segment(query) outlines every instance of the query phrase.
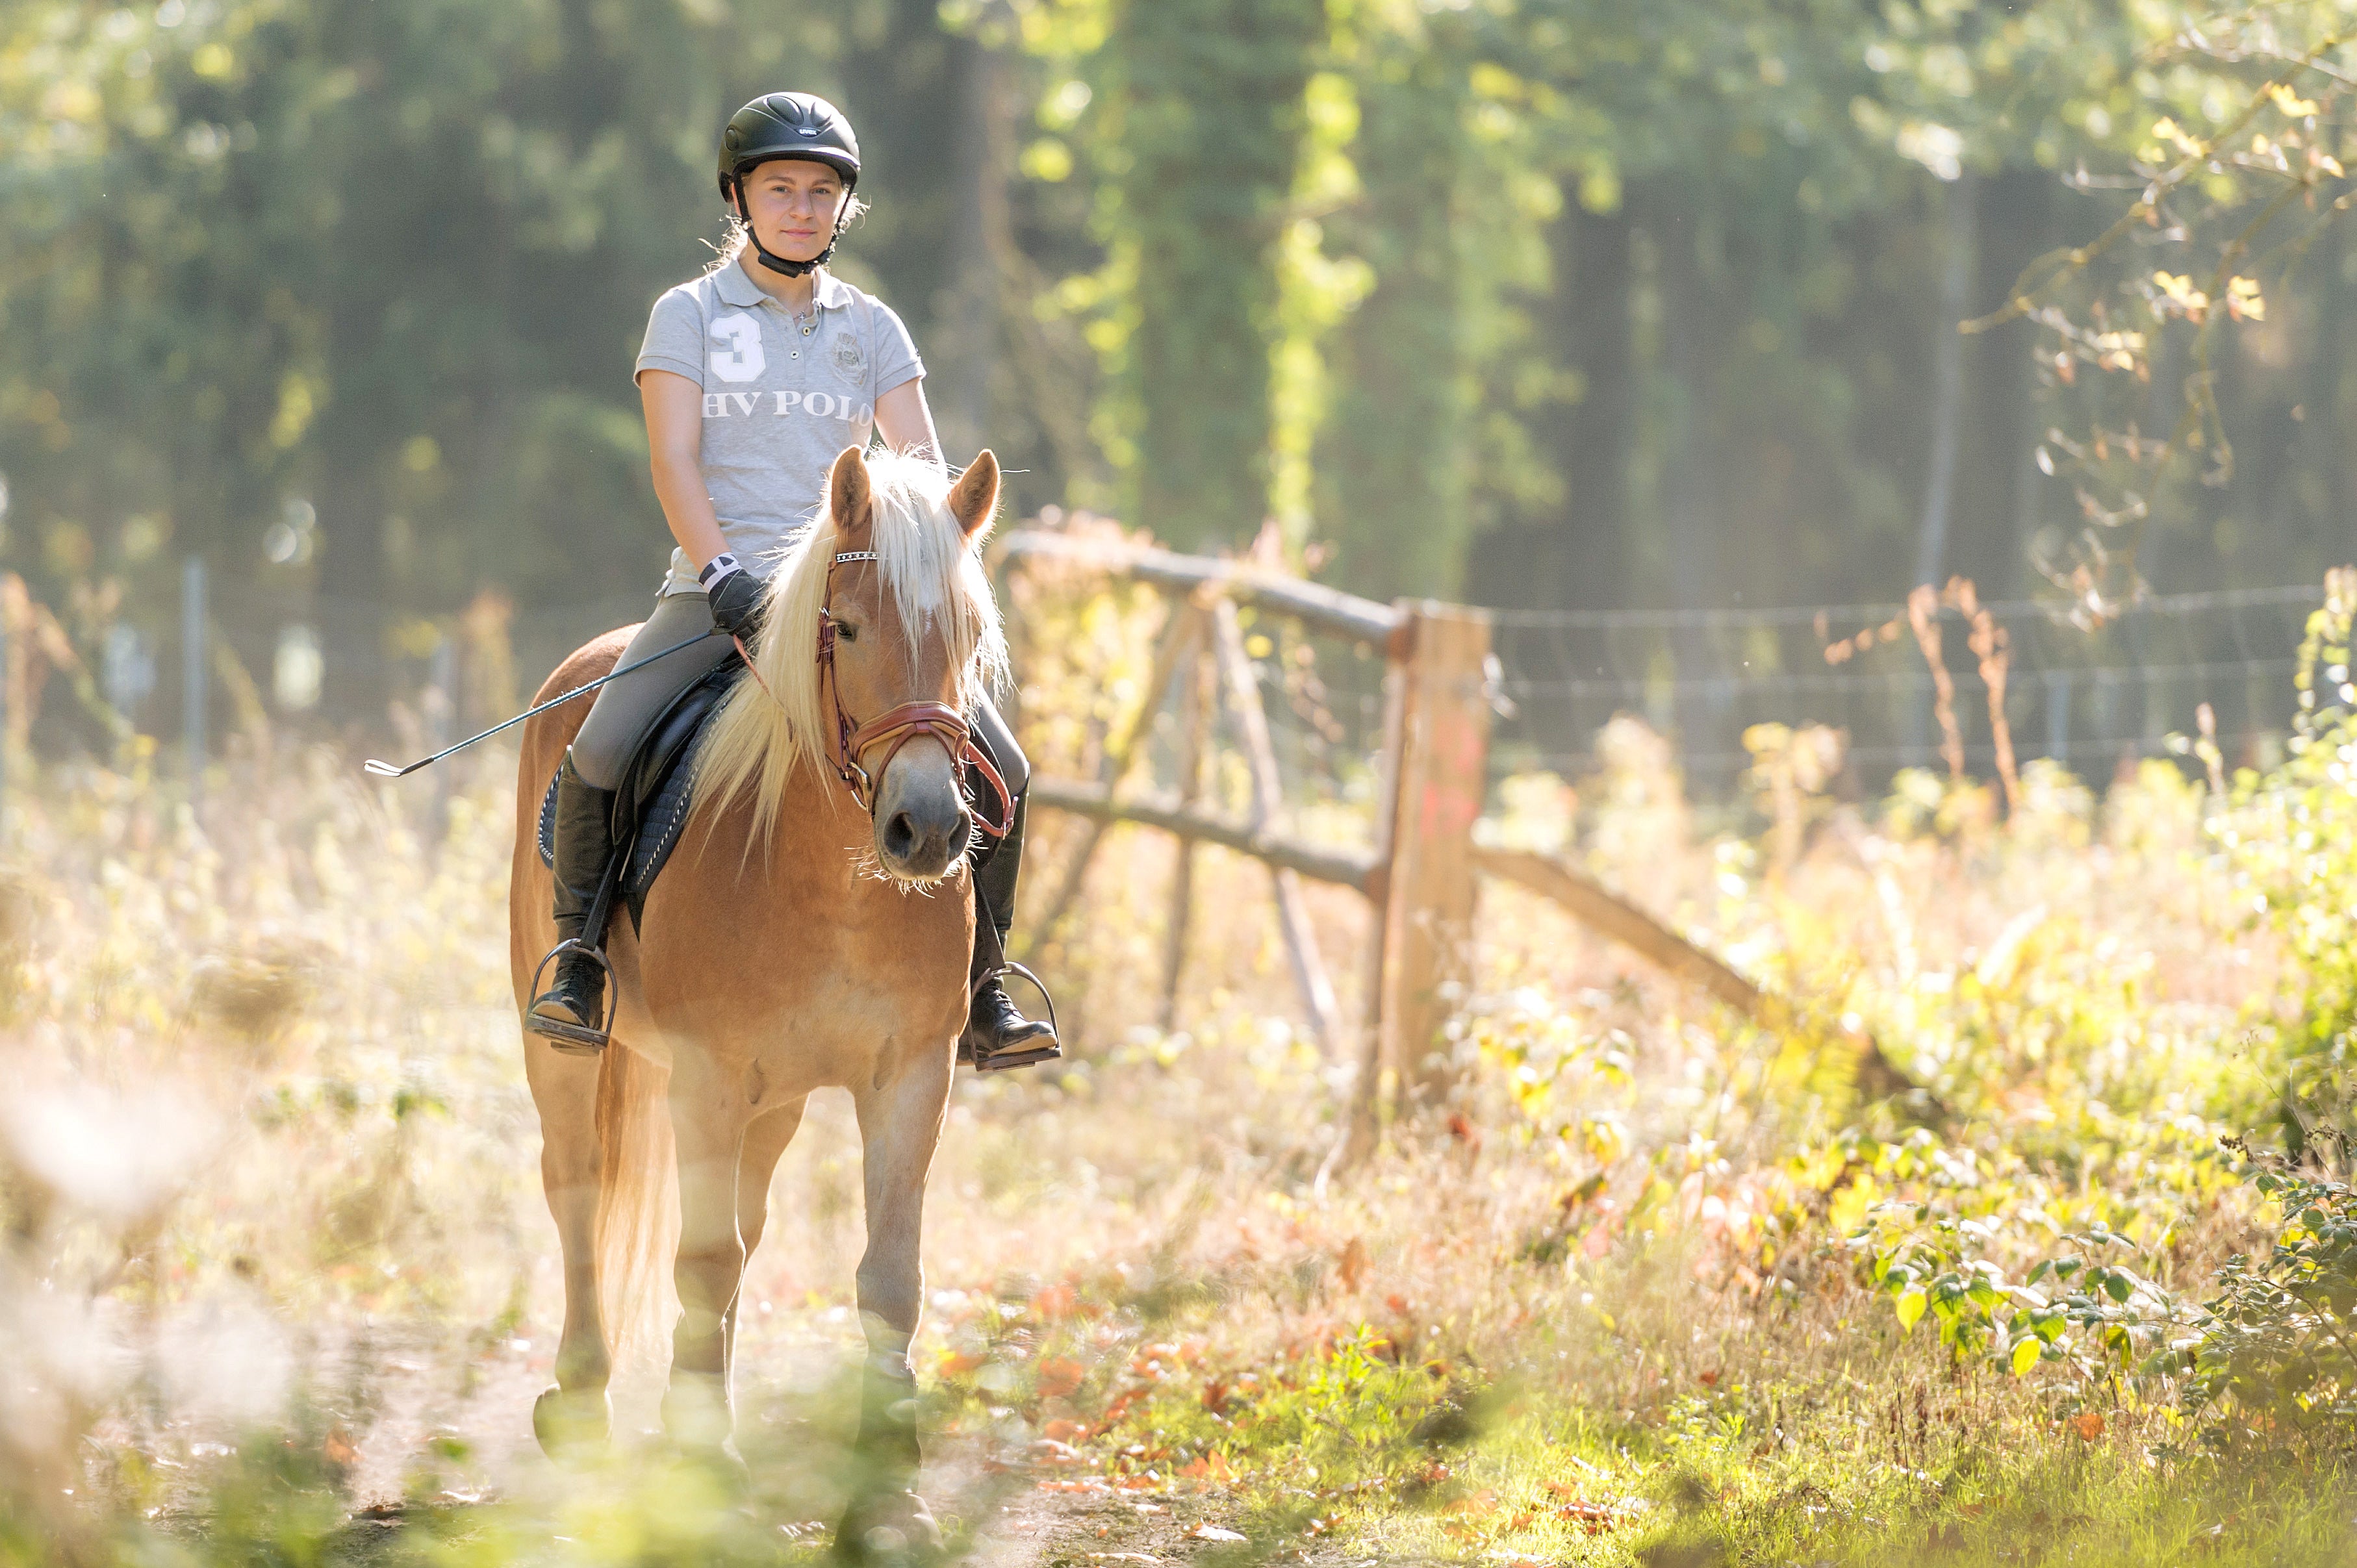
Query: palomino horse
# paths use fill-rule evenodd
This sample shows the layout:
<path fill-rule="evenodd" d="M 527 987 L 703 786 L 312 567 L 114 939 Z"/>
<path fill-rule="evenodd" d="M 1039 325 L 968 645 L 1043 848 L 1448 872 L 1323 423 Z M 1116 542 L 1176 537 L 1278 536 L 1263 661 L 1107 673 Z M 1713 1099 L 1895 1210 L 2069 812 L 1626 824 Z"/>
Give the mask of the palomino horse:
<path fill-rule="evenodd" d="M 728 1449 L 733 1433 L 729 1380 L 742 1272 L 764 1229 L 770 1179 L 816 1088 L 849 1090 L 863 1143 L 866 1244 L 856 1281 L 867 1346 L 859 1441 L 866 1483 L 837 1532 L 838 1551 L 937 1542 L 932 1519 L 914 1489 L 919 1456 L 909 1345 L 920 1316 L 921 1197 L 950 1094 L 955 1042 L 965 1018 L 974 904 L 964 888 L 920 896 L 960 874 L 973 821 L 962 786 L 963 711 L 1006 663 L 997 612 L 978 554 L 998 499 L 999 467 L 987 451 L 952 486 L 938 465 L 853 449 L 833 466 L 828 512 L 774 575 L 752 673 L 727 696 L 703 746 L 687 829 L 633 930 L 617 918 L 608 939 L 619 1005 L 613 1044 L 596 1059 L 565 1056 L 527 1033 L 527 1074 L 544 1129 L 543 1178 L 562 1245 L 567 1305 L 553 1386 L 534 1408 L 535 1431 L 552 1454 L 607 1439 L 612 1345 L 654 1282 L 666 1224 L 666 1155 L 675 1147 L 680 1227 L 673 1274 L 681 1304 L 662 1418 L 673 1438 L 694 1448 Z M 550 877 L 535 853 L 535 803 L 587 708 L 586 698 L 533 720 L 522 749 L 511 908 L 511 962 L 519 1014 L 529 1004 L 535 967 L 554 941 Z M 553 696 L 611 668 L 629 635 L 617 630 L 573 654 L 543 689 Z"/>

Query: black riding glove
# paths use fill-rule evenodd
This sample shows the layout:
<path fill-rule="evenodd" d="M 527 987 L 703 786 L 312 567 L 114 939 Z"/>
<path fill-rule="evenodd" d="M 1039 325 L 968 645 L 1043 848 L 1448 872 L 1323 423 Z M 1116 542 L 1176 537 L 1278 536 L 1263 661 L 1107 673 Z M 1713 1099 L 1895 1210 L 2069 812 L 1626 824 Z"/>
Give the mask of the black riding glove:
<path fill-rule="evenodd" d="M 740 567 L 728 571 L 705 585 L 710 612 L 716 628 L 750 646 L 760 627 L 766 597 L 765 585 L 748 571 Z"/>

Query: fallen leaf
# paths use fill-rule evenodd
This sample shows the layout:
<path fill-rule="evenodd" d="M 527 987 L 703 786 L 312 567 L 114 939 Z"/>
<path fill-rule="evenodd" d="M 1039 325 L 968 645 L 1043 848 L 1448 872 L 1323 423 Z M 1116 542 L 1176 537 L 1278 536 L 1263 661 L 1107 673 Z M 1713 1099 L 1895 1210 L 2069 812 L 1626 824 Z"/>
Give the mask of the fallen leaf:
<path fill-rule="evenodd" d="M 1037 1390 L 1042 1398 L 1065 1398 L 1077 1391 L 1085 1380 L 1087 1369 L 1080 1361 L 1068 1358 L 1049 1358 L 1039 1363 Z"/>
<path fill-rule="evenodd" d="M 2104 1435 L 2106 1428 L 2104 1418 L 2100 1412 L 2087 1412 L 2071 1419 L 2068 1424 L 2082 1440 L 2092 1441 Z"/>
<path fill-rule="evenodd" d="M 1238 1543 L 1246 1541 L 1248 1538 L 1242 1533 L 1222 1528 L 1207 1524 L 1200 1524 L 1189 1533 L 1191 1538 L 1207 1541 Z"/>
<path fill-rule="evenodd" d="M 1046 1320 L 1057 1321 L 1071 1316 L 1078 1305 L 1078 1292 L 1071 1283 L 1060 1283 L 1043 1287 L 1032 1296 L 1030 1305 L 1034 1312 Z"/>
<path fill-rule="evenodd" d="M 1235 1473 L 1223 1454 L 1215 1450 L 1180 1468 L 1178 1474 L 1183 1477 L 1204 1480 L 1219 1484 L 1227 1484 L 1236 1479 Z"/>
<path fill-rule="evenodd" d="M 1581 1527 L 1587 1534 L 1595 1535 L 1603 1533 L 1614 1528 L 1620 1520 L 1620 1513 L 1609 1505 L 1592 1502 L 1581 1498 L 1562 1504 L 1551 1510 L 1556 1517 Z"/>
<path fill-rule="evenodd" d="M 1362 1239 L 1353 1236 L 1346 1245 L 1338 1260 L 1337 1273 L 1345 1289 L 1355 1290 L 1365 1274 L 1370 1262 L 1370 1255 Z"/>
<path fill-rule="evenodd" d="M 357 1457 L 356 1451 L 348 1435 L 341 1427 L 330 1430 L 324 1440 L 322 1447 L 322 1455 L 328 1464 L 342 1466 L 350 1466 Z"/>
<path fill-rule="evenodd" d="M 1060 1443 L 1069 1444 L 1088 1434 L 1088 1430 L 1083 1423 L 1070 1419 L 1057 1419 L 1047 1422 L 1041 1429 L 1043 1436 Z"/>

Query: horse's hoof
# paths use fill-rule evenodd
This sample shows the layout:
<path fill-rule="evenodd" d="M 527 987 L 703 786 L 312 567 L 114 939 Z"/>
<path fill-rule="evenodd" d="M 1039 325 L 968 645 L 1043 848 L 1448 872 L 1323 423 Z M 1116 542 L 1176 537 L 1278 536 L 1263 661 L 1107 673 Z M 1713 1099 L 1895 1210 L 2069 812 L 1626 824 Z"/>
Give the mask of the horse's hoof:
<path fill-rule="evenodd" d="M 603 1452 L 610 1438 L 610 1412 L 604 1390 L 566 1391 L 552 1384 L 535 1401 L 533 1418 L 534 1433 L 544 1454 L 553 1460 L 564 1462 L 595 1457 Z"/>
<path fill-rule="evenodd" d="M 734 1416 L 724 1380 L 708 1374 L 674 1373 L 660 1404 L 662 1430 L 681 1450 L 701 1454 L 716 1451 L 730 1444 L 734 1430 Z"/>
<path fill-rule="evenodd" d="M 911 1489 L 876 1492 L 855 1500 L 837 1527 L 833 1551 L 837 1562 L 848 1563 L 901 1563 L 928 1561 L 938 1555 L 942 1542 L 942 1532 L 923 1498 Z"/>

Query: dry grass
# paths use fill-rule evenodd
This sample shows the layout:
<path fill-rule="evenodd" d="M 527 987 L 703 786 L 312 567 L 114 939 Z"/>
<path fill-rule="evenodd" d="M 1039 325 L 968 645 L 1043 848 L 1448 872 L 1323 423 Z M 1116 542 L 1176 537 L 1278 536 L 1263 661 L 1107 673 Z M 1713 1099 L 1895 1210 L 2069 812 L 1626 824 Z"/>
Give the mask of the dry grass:
<path fill-rule="evenodd" d="M 1232 1482 L 1257 1537 L 1375 1552 L 1607 1561 L 1690 1538 L 1769 1560 L 1867 1559 L 2014 1516 L 2035 1486 L 2050 1519 L 2134 1517 L 2158 1543 L 2207 1529 L 2177 1414 L 2081 1366 L 2048 1366 L 2017 1383 L 1900 1327 L 1842 1239 L 1866 1205 L 1922 1181 L 1821 1165 L 1845 1127 L 1904 1138 L 1893 1113 L 1858 1105 L 1835 1059 L 1740 1026 L 1510 888 L 1487 891 L 1456 1102 L 1404 1116 L 1377 1158 L 1318 1190 L 1345 1079 L 1299 1030 L 1260 867 L 1205 851 L 1177 1028 L 1157 1027 L 1170 849 L 1122 832 L 1091 875 L 1081 920 L 1041 949 L 1080 1047 L 1065 1069 L 961 1083 L 933 1186 L 926 1257 L 934 1303 L 919 1351 L 946 1426 L 1008 1458 L 1167 1487 L 1175 1470 Z M 539 1496 L 525 1412 L 549 1367 L 559 1298 L 503 959 L 508 788 L 489 758 L 433 824 L 426 790 L 367 785 L 324 751 L 231 780 L 198 813 L 141 778 L 64 770 L 9 801 L 5 922 L 9 1238 L 0 1309 L 27 1376 L 0 1391 L 0 1428 L 48 1530 L 93 1517 L 58 1494 L 75 1484 L 128 1518 L 203 1496 L 249 1432 L 286 1424 L 348 1507 L 434 1487 Z M 1698 830 L 1658 746 L 1624 730 L 1604 778 L 1514 785 L 1500 834 L 1565 850 L 1756 973 L 1867 1022 L 1952 1108 L 1941 1145 L 1971 1151 L 2009 1216 L 1990 1254 L 2025 1261 L 2058 1230 L 2102 1217 L 2146 1248 L 2159 1283 L 2194 1291 L 2252 1215 L 2208 1141 L 2261 1099 L 2240 1043 L 2278 959 L 2236 921 L 2225 872 L 2204 857 L 2191 794 L 2164 769 L 2093 800 L 2033 768 L 2026 811 L 2001 828 L 1984 796 L 1908 781 L 1894 807 L 1823 809 L 1797 861 L 1771 874 L 1751 839 Z M 741 1358 L 751 1410 L 827 1388 L 857 1341 L 850 1279 L 860 1243 L 856 1140 L 845 1107 L 819 1103 L 780 1171 L 771 1234 L 750 1270 Z M 1312 904 L 1349 1005 L 1364 929 L 1354 897 L 1318 891 Z M 2288 1552 L 2314 1520 L 2276 1520 L 2263 1498 L 2232 1527 Z M 624 1430 L 652 1425 L 651 1369 L 625 1385 Z M 1043 817 L 1036 899 L 1073 841 Z M 1415 1426 L 1457 1407 L 1466 1430 Z"/>

